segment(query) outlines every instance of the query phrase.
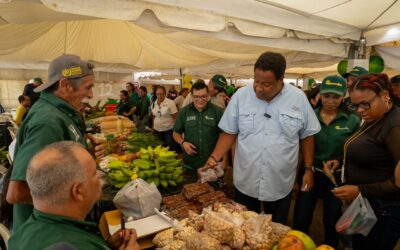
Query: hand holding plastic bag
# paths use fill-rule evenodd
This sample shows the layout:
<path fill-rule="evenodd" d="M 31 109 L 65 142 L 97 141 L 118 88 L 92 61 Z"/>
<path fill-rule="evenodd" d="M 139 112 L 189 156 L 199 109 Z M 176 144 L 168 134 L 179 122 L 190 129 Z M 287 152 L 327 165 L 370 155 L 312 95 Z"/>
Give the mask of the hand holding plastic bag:
<path fill-rule="evenodd" d="M 154 208 L 160 209 L 161 200 L 162 198 L 160 193 L 154 183 L 149 184 L 145 181 L 141 179 L 135 179 L 123 187 L 116 195 L 113 200 L 114 205 L 118 208 L 125 217 L 132 217 L 138 219 L 149 216 L 155 214 Z"/>
<path fill-rule="evenodd" d="M 225 174 L 222 166 L 221 163 L 218 163 L 216 167 L 211 167 L 207 166 L 207 165 L 203 167 L 198 169 L 199 181 L 202 183 L 216 181 Z"/>
<path fill-rule="evenodd" d="M 377 221 L 377 218 L 370 204 L 366 198 L 362 197 L 361 192 L 354 201 L 353 200 L 349 207 L 345 211 L 336 224 L 336 231 L 343 234 L 350 235 L 359 233 L 365 236 L 367 236 Z"/>

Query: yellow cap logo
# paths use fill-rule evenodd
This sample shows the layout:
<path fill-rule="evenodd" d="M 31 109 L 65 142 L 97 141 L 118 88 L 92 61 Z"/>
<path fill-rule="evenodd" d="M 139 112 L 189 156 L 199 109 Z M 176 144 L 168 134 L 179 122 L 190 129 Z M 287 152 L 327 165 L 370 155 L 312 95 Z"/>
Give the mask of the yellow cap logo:
<path fill-rule="evenodd" d="M 81 67 L 74 67 L 76 68 L 71 68 L 62 70 L 62 75 L 65 77 L 70 77 L 76 75 L 80 75 L 82 74 L 82 70 Z"/>
<path fill-rule="evenodd" d="M 328 80 L 324 83 L 327 85 L 332 85 L 340 87 L 344 86 L 343 85 L 342 83 L 334 82 L 330 82 L 332 81 Z"/>

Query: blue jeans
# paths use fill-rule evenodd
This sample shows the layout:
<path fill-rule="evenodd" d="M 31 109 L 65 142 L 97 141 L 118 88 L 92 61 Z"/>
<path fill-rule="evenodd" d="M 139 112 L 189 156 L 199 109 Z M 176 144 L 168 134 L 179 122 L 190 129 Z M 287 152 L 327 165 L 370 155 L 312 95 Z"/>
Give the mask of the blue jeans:
<path fill-rule="evenodd" d="M 400 237 L 400 201 L 394 201 L 372 198 L 367 198 L 373 209 L 378 220 L 370 232 L 367 237 L 360 234 L 353 235 L 353 249 L 356 250 L 366 249 L 377 250 L 383 250 L 394 249 Z"/>
<path fill-rule="evenodd" d="M 313 218 L 314 211 L 318 198 L 323 198 L 323 221 L 325 233 L 325 243 L 336 249 L 338 246 L 339 238 L 339 234 L 336 232 L 335 225 L 342 213 L 341 205 L 341 201 L 334 196 L 331 191 L 334 187 L 330 180 L 321 172 L 316 171 L 314 174 L 314 186 L 312 190 L 308 192 L 300 192 L 295 205 L 294 216 L 294 229 L 299 230 L 305 233 L 309 233 L 309 228 Z M 340 173 L 336 172 L 335 176 L 338 182 L 340 179 Z M 302 187 L 302 178 L 299 181 L 299 186 Z M 303 175 L 298 175 L 302 177 Z"/>
<path fill-rule="evenodd" d="M 290 193 L 282 199 L 275 201 L 270 202 L 268 201 L 261 201 L 255 198 L 246 195 L 242 193 L 234 186 L 234 201 L 246 206 L 248 210 L 254 211 L 260 214 L 261 210 L 261 202 L 263 203 L 264 211 L 267 214 L 272 214 L 272 221 L 286 225 L 287 225 L 288 216 L 290 207 L 291 197 Z"/>

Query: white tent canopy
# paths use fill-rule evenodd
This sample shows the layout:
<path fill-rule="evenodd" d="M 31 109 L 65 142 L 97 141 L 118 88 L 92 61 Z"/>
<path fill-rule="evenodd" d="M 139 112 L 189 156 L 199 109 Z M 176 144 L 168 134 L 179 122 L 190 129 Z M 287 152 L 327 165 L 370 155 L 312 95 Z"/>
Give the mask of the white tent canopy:
<path fill-rule="evenodd" d="M 320 74 L 325 71 L 335 69 L 335 64 L 347 55 L 350 43 L 360 38 L 363 31 L 369 45 L 397 40 L 399 35 L 395 32 L 399 18 L 393 13 L 398 13 L 400 6 L 397 1 L 389 0 L 376 1 L 368 0 L 321 0 L 317 2 L 308 0 L 289 1 L 245 0 L 204 0 L 200 1 L 186 0 L 45 0 L 0 0 L 0 28 L 0 34 L 8 39 L 0 39 L 0 67 L 6 68 L 43 67 L 56 56 L 65 53 L 79 54 L 82 58 L 95 62 L 98 70 L 127 73 L 133 70 L 154 69 L 164 70 L 180 68 L 188 68 L 191 73 L 200 74 L 224 73 L 232 77 L 247 77 L 252 74 L 252 65 L 260 53 L 267 50 L 282 52 L 288 60 L 288 73 L 298 76 L 304 74 Z M 395 53 L 390 55 L 390 67 L 399 68 L 399 57 Z M 386 61 L 388 57 L 378 45 L 375 49 Z M 391 46 L 391 50 L 398 51 L 398 46 Z"/>

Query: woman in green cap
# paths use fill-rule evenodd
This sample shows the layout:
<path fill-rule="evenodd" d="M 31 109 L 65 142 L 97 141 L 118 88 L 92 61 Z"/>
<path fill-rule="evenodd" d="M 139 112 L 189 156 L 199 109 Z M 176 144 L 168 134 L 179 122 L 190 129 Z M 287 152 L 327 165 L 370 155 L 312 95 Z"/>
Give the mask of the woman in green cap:
<path fill-rule="evenodd" d="M 347 90 L 345 79 L 339 76 L 333 75 L 325 78 L 322 83 L 320 89 L 320 101 L 315 111 L 321 126 L 320 132 L 314 136 L 315 140 L 314 169 L 314 188 L 308 192 L 300 192 L 296 203 L 294 215 L 294 228 L 301 231 L 308 233 L 309 227 L 312 221 L 314 209 L 318 198 L 323 198 L 323 218 L 325 233 L 325 243 L 336 249 L 338 246 L 338 234 L 335 229 L 335 224 L 342 214 L 341 209 L 341 202 L 333 195 L 331 191 L 340 182 L 340 174 L 343 155 L 343 146 L 347 138 L 353 134 L 360 127 L 360 120 L 358 116 L 349 112 L 342 102 Z M 328 178 L 326 174 L 330 174 L 332 178 Z M 336 181 L 335 185 L 333 182 L 334 178 Z M 301 182 L 298 186 L 302 186 Z"/>

